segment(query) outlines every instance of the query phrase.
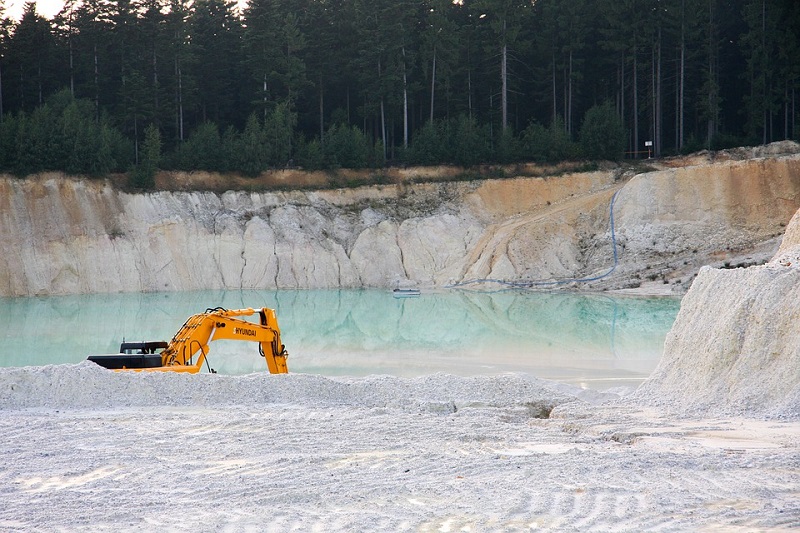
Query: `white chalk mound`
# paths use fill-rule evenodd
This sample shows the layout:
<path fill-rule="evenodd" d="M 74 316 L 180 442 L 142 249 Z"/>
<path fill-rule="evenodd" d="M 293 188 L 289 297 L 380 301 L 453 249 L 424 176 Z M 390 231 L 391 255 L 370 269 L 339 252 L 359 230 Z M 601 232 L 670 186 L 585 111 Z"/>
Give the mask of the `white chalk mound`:
<path fill-rule="evenodd" d="M 787 227 L 781 247 L 771 261 L 765 265 L 727 270 L 703 268 L 682 301 L 680 311 L 666 340 L 662 360 L 653 374 L 637 391 L 633 399 L 669 409 L 708 415 L 733 415 L 800 420 L 800 210 Z"/>
<path fill-rule="evenodd" d="M 271 375 L 265 372 L 241 376 L 202 374 L 112 372 L 87 361 L 79 364 L 54 365 L 0 369 L 0 410 L 35 409 L 98 409 L 151 406 L 217 407 L 235 405 L 283 404 L 309 408 L 348 406 L 363 408 L 387 408 L 420 412 L 454 412 L 465 407 L 488 407 L 519 408 L 529 411 L 531 417 L 546 417 L 555 406 L 578 399 L 590 402 L 601 401 L 615 396 L 539 379 L 523 374 L 507 374 L 496 376 L 466 377 L 438 374 L 416 378 L 373 376 L 361 378 L 331 378 L 308 374 Z"/>

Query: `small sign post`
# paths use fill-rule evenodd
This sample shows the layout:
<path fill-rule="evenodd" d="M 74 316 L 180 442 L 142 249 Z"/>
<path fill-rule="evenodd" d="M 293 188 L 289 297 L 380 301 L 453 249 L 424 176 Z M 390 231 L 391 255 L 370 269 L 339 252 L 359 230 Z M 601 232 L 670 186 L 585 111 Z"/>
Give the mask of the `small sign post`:
<path fill-rule="evenodd" d="M 647 147 L 648 155 L 648 159 L 650 159 L 652 154 L 653 141 L 645 141 L 645 147 Z"/>

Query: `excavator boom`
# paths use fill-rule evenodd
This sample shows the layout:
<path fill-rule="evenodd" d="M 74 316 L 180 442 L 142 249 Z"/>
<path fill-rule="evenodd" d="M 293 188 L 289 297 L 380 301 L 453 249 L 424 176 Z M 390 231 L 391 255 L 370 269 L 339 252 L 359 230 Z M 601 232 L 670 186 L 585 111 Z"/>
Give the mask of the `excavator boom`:
<path fill-rule="evenodd" d="M 214 308 L 189 317 L 170 342 L 123 343 L 119 354 L 89 356 L 88 359 L 107 368 L 118 370 L 151 371 L 166 371 L 196 373 L 200 371 L 209 351 L 210 342 L 223 339 L 247 341 L 258 343 L 260 355 L 265 358 L 268 370 L 273 374 L 288 373 L 286 361 L 288 355 L 282 343 L 276 315 L 274 309 L 264 308 L 256 310 L 252 308 L 233 310 Z M 240 317 L 259 315 L 259 322 L 255 323 Z M 156 353 L 162 347 L 163 351 Z"/>

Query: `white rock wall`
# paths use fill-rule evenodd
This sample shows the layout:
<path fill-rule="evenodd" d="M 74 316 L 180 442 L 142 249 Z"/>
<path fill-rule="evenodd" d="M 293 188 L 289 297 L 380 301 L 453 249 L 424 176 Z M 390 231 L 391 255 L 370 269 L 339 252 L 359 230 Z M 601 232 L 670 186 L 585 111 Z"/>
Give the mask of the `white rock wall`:
<path fill-rule="evenodd" d="M 726 250 L 736 247 L 753 235 L 781 235 L 787 223 L 800 203 L 800 156 L 790 155 L 785 157 L 759 158 L 740 161 L 727 161 L 640 174 L 632 179 L 619 196 L 616 211 L 620 240 L 625 243 L 628 254 L 652 255 L 653 251 L 664 254 L 681 253 L 696 247 Z"/>
<path fill-rule="evenodd" d="M 343 202 L 339 192 L 329 192 L 330 202 L 324 193 L 175 193 L 129 194 L 117 191 L 104 183 L 47 177 L 35 180 L 0 179 L 3 202 L 0 206 L 0 243 L 5 251 L 0 260 L 0 294 L 9 296 L 101 292 L 181 290 L 236 288 L 316 288 L 372 286 L 389 287 L 410 279 L 424 285 L 434 285 L 459 276 L 467 251 L 484 226 L 468 211 L 450 207 L 448 212 L 421 218 L 394 219 L 386 196 L 358 197 Z M 370 206 L 377 201 L 383 202 L 380 212 Z"/>
<path fill-rule="evenodd" d="M 624 287 L 645 268 L 687 253 L 699 262 L 721 251 L 748 247 L 778 235 L 800 204 L 800 156 L 790 155 L 745 161 L 732 161 L 644 174 L 620 181 L 610 171 L 545 178 L 523 178 L 455 183 L 408 184 L 313 192 L 166 192 L 131 194 L 116 190 L 106 182 L 69 179 L 57 174 L 22 180 L 0 176 L 0 297 L 101 292 L 255 288 L 391 287 L 410 282 L 421 287 L 439 287 L 463 280 L 487 278 L 532 281 L 591 277 L 607 271 L 614 264 L 608 209 L 613 193 L 620 190 L 615 206 L 619 261 L 615 274 L 590 288 Z"/>

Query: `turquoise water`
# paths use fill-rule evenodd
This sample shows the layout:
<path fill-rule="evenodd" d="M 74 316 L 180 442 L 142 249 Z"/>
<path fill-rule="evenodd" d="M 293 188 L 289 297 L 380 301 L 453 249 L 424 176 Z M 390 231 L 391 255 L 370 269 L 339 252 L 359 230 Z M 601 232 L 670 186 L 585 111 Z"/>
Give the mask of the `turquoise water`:
<path fill-rule="evenodd" d="M 388 290 L 304 290 L 300 291 L 214 291 L 0 299 L 0 366 L 23 366 L 81 362 L 87 355 L 117 352 L 121 341 L 169 340 L 189 316 L 211 307 L 242 308 L 275 307 L 293 372 L 359 376 L 373 374 L 416 376 L 439 372 L 467 375 L 521 372 L 595 388 L 640 382 L 656 367 L 666 335 L 677 314 L 680 300 L 673 298 L 648 298 L 566 293 L 516 292 L 481 293 L 452 291 L 425 293 L 415 298 L 394 298 Z M 238 375 L 266 369 L 255 344 L 220 340 L 211 344 L 210 365 L 220 373 Z"/>

